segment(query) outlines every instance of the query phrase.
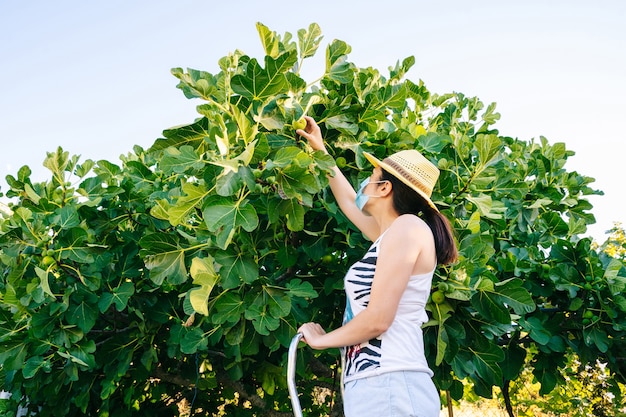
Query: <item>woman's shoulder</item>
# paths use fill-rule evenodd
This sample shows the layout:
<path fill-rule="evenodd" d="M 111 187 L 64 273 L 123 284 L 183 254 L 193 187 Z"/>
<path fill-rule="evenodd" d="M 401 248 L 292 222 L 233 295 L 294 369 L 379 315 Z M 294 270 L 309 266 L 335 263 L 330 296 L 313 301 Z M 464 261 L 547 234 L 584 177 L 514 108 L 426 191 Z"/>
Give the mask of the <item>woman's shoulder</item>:
<path fill-rule="evenodd" d="M 430 229 L 426 222 L 418 216 L 413 214 L 402 214 L 392 223 L 391 227 L 398 229 L 411 228 L 418 228 L 422 229 L 423 228 Z"/>
<path fill-rule="evenodd" d="M 423 220 L 416 216 L 412 215 L 402 215 L 397 218 L 385 232 L 378 243 L 382 249 L 384 247 L 386 254 L 398 254 L 402 253 L 405 259 L 413 254 L 417 257 L 421 253 L 429 252 L 433 250 L 435 244 L 433 234 L 429 226 Z"/>
<path fill-rule="evenodd" d="M 411 214 L 403 214 L 396 219 L 389 228 L 387 233 L 397 237 L 400 236 L 404 238 L 415 238 L 419 239 L 424 236 L 432 236 L 432 231 L 426 222 L 418 216 Z"/>

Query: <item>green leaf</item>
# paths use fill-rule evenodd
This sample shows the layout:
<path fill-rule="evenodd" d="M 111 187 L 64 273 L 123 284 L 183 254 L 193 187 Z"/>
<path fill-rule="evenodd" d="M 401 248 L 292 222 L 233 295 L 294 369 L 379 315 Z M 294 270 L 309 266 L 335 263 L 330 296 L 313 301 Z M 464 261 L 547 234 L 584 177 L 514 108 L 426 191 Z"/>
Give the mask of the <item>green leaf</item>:
<path fill-rule="evenodd" d="M 286 316 L 290 313 L 291 309 L 291 300 L 289 296 L 283 290 L 276 288 L 271 287 L 267 287 L 265 290 L 268 296 L 267 299 L 267 304 L 269 307 L 269 312 L 273 317 L 277 318 L 281 318 Z"/>
<path fill-rule="evenodd" d="M 492 237 L 487 235 L 469 234 L 461 240 L 459 250 L 468 261 L 478 265 L 482 265 L 486 263 L 487 259 L 491 258 L 495 253 Z"/>
<path fill-rule="evenodd" d="M 279 327 L 280 321 L 279 317 L 273 317 L 268 310 L 268 306 L 258 304 L 254 304 L 245 309 L 245 317 L 247 320 L 251 320 L 255 329 L 259 334 L 267 336 L 268 335 Z"/>
<path fill-rule="evenodd" d="M 568 234 L 572 236 L 579 235 L 581 235 L 586 232 L 587 228 L 587 223 L 584 219 L 571 217 L 569 220 L 568 225 Z"/>
<path fill-rule="evenodd" d="M 505 356 L 504 360 L 500 363 L 500 367 L 502 370 L 504 380 L 516 380 L 519 376 L 524 366 L 527 353 L 524 348 L 516 344 L 509 344 L 507 348 L 504 352 Z"/>
<path fill-rule="evenodd" d="M 496 123 L 496 121 L 500 119 L 500 114 L 496 112 L 495 113 L 496 103 L 492 103 L 488 105 L 487 109 L 483 114 L 481 117 L 484 122 L 488 125 L 492 125 L 492 124 Z"/>
<path fill-rule="evenodd" d="M 402 79 L 405 75 L 415 63 L 415 56 L 409 56 L 404 59 L 401 64 L 397 60 L 395 68 L 390 68 L 390 77 L 393 79 L 398 80 Z"/>
<path fill-rule="evenodd" d="M 245 305 L 239 294 L 231 291 L 226 293 L 218 298 L 215 303 L 216 312 L 212 314 L 211 319 L 214 324 L 229 323 L 235 323 L 239 321 L 245 310 Z"/>
<path fill-rule="evenodd" d="M 376 92 L 377 106 L 379 109 L 392 108 L 403 108 L 406 103 L 406 99 L 407 93 L 406 88 L 404 84 L 400 84 L 398 85 L 386 85 L 380 89 Z"/>
<path fill-rule="evenodd" d="M 477 196 L 466 196 L 466 199 L 470 201 L 476 205 L 481 215 L 486 218 L 493 219 L 501 219 L 502 217 L 501 211 L 502 212 L 506 211 L 502 203 L 493 201 L 492 197 L 488 195 L 482 193 Z"/>
<path fill-rule="evenodd" d="M 611 280 L 617 278 L 620 270 L 621 270 L 623 266 L 622 262 L 618 259 L 614 258 L 612 258 L 609 263 L 605 270 L 603 277 L 603 278 L 607 280 Z"/>
<path fill-rule="evenodd" d="M 55 210 L 55 214 L 51 220 L 54 224 L 62 229 L 70 229 L 75 227 L 80 224 L 80 219 L 77 210 L 75 206 L 68 205 Z"/>
<path fill-rule="evenodd" d="M 356 120 L 353 116 L 345 114 L 338 114 L 333 116 L 326 118 L 325 123 L 328 128 L 335 129 L 345 134 L 351 135 L 355 135 L 359 132 L 359 127 Z M 358 146 L 358 142 L 355 142 L 351 145 L 354 147 Z"/>
<path fill-rule="evenodd" d="M 31 186 L 31 185 L 27 183 L 25 184 L 24 185 L 24 189 L 29 199 L 31 199 L 35 205 L 38 205 L 41 198 L 34 190 Z"/>
<path fill-rule="evenodd" d="M 430 153 L 437 154 L 442 151 L 444 147 L 451 143 L 451 139 L 449 135 L 444 135 L 433 132 L 428 132 L 427 134 L 419 137 L 419 144 L 426 153 Z"/>
<path fill-rule="evenodd" d="M 209 123 L 207 117 L 203 117 L 193 123 L 165 130 L 162 132 L 166 139 L 158 139 L 149 150 L 149 152 L 161 151 L 170 147 L 180 147 L 184 145 L 188 145 L 197 150 L 204 142 L 205 138 L 209 137 Z"/>
<path fill-rule="evenodd" d="M 184 145 L 179 148 L 173 147 L 169 147 L 165 149 L 159 162 L 159 165 L 162 170 L 166 172 L 172 172 L 181 174 L 189 170 L 192 171 L 200 169 L 205 165 L 202 158 L 198 155 L 193 147 L 188 145 Z"/>
<path fill-rule="evenodd" d="M 163 233 L 151 233 L 141 238 L 139 244 L 141 248 L 140 254 L 144 259 L 145 265 L 150 271 L 150 279 L 157 285 L 161 285 L 167 277 L 169 282 L 175 284 L 187 281 L 187 271 L 185 265 L 185 253 L 184 249 L 180 248 L 177 237 Z"/>
<path fill-rule="evenodd" d="M 101 385 L 100 396 L 100 398 L 104 400 L 105 399 L 109 398 L 114 393 L 117 391 L 118 385 L 115 380 L 111 379 L 107 380 L 104 380 Z"/>
<path fill-rule="evenodd" d="M 133 160 L 125 161 L 125 166 L 127 171 L 127 175 L 134 184 L 134 187 L 139 190 L 143 189 L 147 191 L 148 190 L 152 190 L 152 185 L 156 179 L 153 171 L 144 162 L 140 161 Z"/>
<path fill-rule="evenodd" d="M 624 312 L 626 312 L 626 297 L 625 297 L 621 295 L 616 295 L 614 298 L 615 305 L 619 308 Z"/>
<path fill-rule="evenodd" d="M 125 309 L 130 298 L 135 292 L 135 285 L 131 282 L 127 281 L 122 284 L 117 288 L 114 289 L 112 293 L 103 293 L 98 302 L 99 309 L 102 314 L 109 308 L 111 304 L 115 304 L 116 309 L 119 313 Z"/>
<path fill-rule="evenodd" d="M 504 282 L 500 282 L 488 287 L 482 286 L 472 298 L 472 305 L 482 314 L 486 317 L 494 319 L 503 324 L 511 323 L 511 317 L 506 307 L 512 307 L 516 314 L 523 315 L 531 312 L 535 310 L 535 304 L 532 298 L 526 289 L 522 287 L 523 283 L 521 279 L 511 279 Z M 488 283 L 488 280 L 483 281 Z"/>
<path fill-rule="evenodd" d="M 94 261 L 94 258 L 92 254 L 92 250 L 86 242 L 88 236 L 86 231 L 79 227 L 74 227 L 66 234 L 59 238 L 59 243 L 63 244 L 62 254 L 62 258 L 82 263 L 90 263 Z"/>
<path fill-rule="evenodd" d="M 257 30 L 261 39 L 261 40 L 265 54 L 275 58 L 278 56 L 280 49 L 280 40 L 276 33 L 277 32 L 272 31 L 266 26 L 259 22 L 257 22 L 256 25 Z"/>
<path fill-rule="evenodd" d="M 178 198 L 175 203 L 169 207 L 168 212 L 169 220 L 172 225 L 176 226 L 184 222 L 195 212 L 196 208 L 200 207 L 203 200 L 210 192 L 204 186 L 191 183 L 183 183 L 182 188 L 184 195 Z"/>
<path fill-rule="evenodd" d="M 335 40 L 330 44 L 328 45 L 326 53 L 326 68 L 325 73 L 328 78 L 340 84 L 344 83 L 347 84 L 353 79 L 353 74 L 352 65 L 347 60 L 347 54 L 351 52 L 351 47 L 344 42 L 339 40 Z"/>
<path fill-rule="evenodd" d="M 246 324 L 245 320 L 240 322 L 228 330 L 225 335 L 225 339 L 226 343 L 232 346 L 238 346 L 244 342 L 245 338 Z"/>
<path fill-rule="evenodd" d="M 594 326 L 583 331 L 584 338 L 586 345 L 595 345 L 601 353 L 606 353 L 611 343 L 606 332 L 596 326 Z"/>
<path fill-rule="evenodd" d="M 446 330 L 443 325 L 439 325 L 437 335 L 437 345 L 435 360 L 435 365 L 441 365 L 445 357 L 446 352 L 448 347 L 448 335 Z"/>
<path fill-rule="evenodd" d="M 29 166 L 22 166 L 18 171 L 18 180 L 23 183 L 27 183 L 29 182 L 32 171 Z M 62 148 L 58 148 L 59 151 Z"/>
<path fill-rule="evenodd" d="M 9 341 L 2 343 L 2 349 L 0 349 L 0 362 L 2 365 L 3 371 L 18 371 L 23 368 L 28 351 L 28 345 L 20 341 Z"/>
<path fill-rule="evenodd" d="M 73 306 L 68 309 L 65 315 L 67 321 L 71 324 L 75 324 L 85 333 L 89 332 L 94 326 L 98 317 L 98 311 L 93 304 L 83 299 L 82 301 Z"/>
<path fill-rule="evenodd" d="M 304 209 L 297 201 L 293 200 L 284 200 L 279 203 L 278 208 L 280 215 L 285 217 L 287 220 L 287 226 L 289 230 L 294 231 L 299 231 L 304 229 Z"/>
<path fill-rule="evenodd" d="M 580 298 L 574 298 L 571 302 L 569 306 L 569 310 L 572 311 L 577 311 L 584 305 L 584 301 Z"/>
<path fill-rule="evenodd" d="M 552 336 L 552 333 L 544 327 L 544 325 L 540 319 L 535 317 L 531 317 L 521 321 L 522 326 L 529 332 L 531 338 L 541 345 L 544 345 L 548 344 Z"/>
<path fill-rule="evenodd" d="M 298 32 L 298 44 L 301 58 L 305 58 L 313 56 L 316 52 L 318 48 L 323 37 L 320 27 L 317 23 L 310 23 L 308 30 L 300 29 Z"/>
<path fill-rule="evenodd" d="M 258 126 L 249 118 L 247 114 L 235 107 L 233 109 L 233 114 L 237 123 L 238 129 L 244 142 L 247 146 L 245 151 L 237 159 L 245 165 L 248 164 L 254 151 L 254 145 L 250 148 L 248 148 L 254 141 L 258 132 Z"/>
<path fill-rule="evenodd" d="M 43 357 L 39 356 L 31 356 L 26 362 L 23 369 L 22 368 L 22 373 L 25 379 L 29 379 L 33 378 L 42 366 L 44 366 L 45 361 L 44 361 Z"/>
<path fill-rule="evenodd" d="M 498 160 L 502 152 L 502 140 L 498 136 L 493 134 L 487 135 L 481 135 L 477 135 L 474 145 L 478 153 L 478 157 L 480 162 L 483 167 L 487 166 Z"/>
<path fill-rule="evenodd" d="M 171 206 L 167 200 L 156 200 L 154 204 L 150 210 L 150 215 L 158 219 L 163 220 L 169 221 L 169 210 Z"/>
<path fill-rule="evenodd" d="M 150 278 L 153 283 L 160 286 L 166 278 L 171 284 L 179 284 L 185 282 L 187 279 L 187 271 L 185 265 L 185 255 L 184 250 L 180 249 L 175 252 L 162 253 L 157 255 L 150 255 L 145 258 L 145 265 L 150 271 Z"/>
<path fill-rule="evenodd" d="M 241 189 L 243 185 L 243 181 L 241 176 L 235 171 L 225 170 L 223 174 L 218 176 L 216 183 L 216 190 L 218 195 L 225 197 L 231 196 L 237 194 Z"/>
<path fill-rule="evenodd" d="M 272 159 L 266 162 L 266 169 L 272 169 L 275 167 L 279 167 L 283 168 L 290 165 L 303 151 L 295 146 L 291 146 L 287 147 L 284 147 L 278 150 L 275 155 Z"/>
<path fill-rule="evenodd" d="M 265 362 L 259 367 L 255 370 L 255 374 L 257 378 L 261 381 L 262 389 L 270 395 L 274 395 L 274 392 L 277 385 L 280 386 L 284 378 L 283 373 L 283 368 L 280 367 L 267 362 Z"/>
<path fill-rule="evenodd" d="M 30 221 L 33 217 L 33 212 L 30 210 L 24 207 L 19 207 L 14 210 L 14 214 L 17 218 L 22 220 L 25 223 L 29 223 Z"/>
<path fill-rule="evenodd" d="M 69 152 L 65 152 L 61 147 L 58 147 L 56 152 L 47 152 L 46 154 L 47 156 L 42 164 L 51 171 L 53 175 L 57 182 L 61 184 L 65 182 L 65 177 L 64 173 L 72 163 L 69 157 Z"/>
<path fill-rule="evenodd" d="M 205 71 L 199 71 L 188 67 L 186 74 L 181 68 L 172 68 L 171 73 L 181 81 L 176 87 L 181 89 L 187 98 L 200 98 L 212 102 L 223 102 L 225 95 L 223 89 L 223 79 L 222 75 L 215 76 Z"/>
<path fill-rule="evenodd" d="M 553 236 L 566 236 L 569 231 L 569 227 L 567 223 L 563 220 L 559 214 L 555 212 L 544 212 L 540 217 L 545 223 L 546 232 Z"/>
<path fill-rule="evenodd" d="M 57 325 L 57 321 L 55 316 L 53 316 L 51 312 L 44 308 L 40 310 L 31 317 L 30 326 L 32 333 L 36 338 L 44 340 L 50 336 L 53 332 Z M 0 328 L 0 330 L 4 331 L 6 336 L 13 333 L 13 329 Z M 0 341 L 2 338 L 0 336 Z"/>
<path fill-rule="evenodd" d="M 92 340 L 83 340 L 79 345 L 75 345 L 69 352 L 71 361 L 86 367 L 92 370 L 96 365 L 95 358 L 93 354 L 96 350 L 96 343 Z"/>
<path fill-rule="evenodd" d="M 270 56 L 265 56 L 265 68 L 262 68 L 254 58 L 249 61 L 243 73 L 234 75 L 231 80 L 231 87 L 235 93 L 254 101 L 263 101 L 283 91 L 288 90 L 289 85 L 284 74 L 295 64 L 297 57 L 295 51 L 287 51 L 276 57 L 275 59 Z"/>
<path fill-rule="evenodd" d="M 497 294 L 491 291 L 479 290 L 472 296 L 471 301 L 472 305 L 480 314 L 486 318 L 493 319 L 502 324 L 510 323 L 512 319 L 506 307 L 501 302 Z"/>
<path fill-rule="evenodd" d="M 199 313 L 208 316 L 208 307 L 207 305 L 210 294 L 219 277 L 216 273 L 213 263 L 213 258 L 209 256 L 205 258 L 200 258 L 196 257 L 192 259 L 192 263 L 190 269 L 190 273 L 193 279 L 193 284 L 200 286 L 189 291 L 190 302 L 194 310 Z"/>
<path fill-rule="evenodd" d="M 79 178 L 83 178 L 89 174 L 95 165 L 95 161 L 88 159 L 81 164 L 76 167 L 75 173 Z"/>
<path fill-rule="evenodd" d="M 286 285 L 287 290 L 290 297 L 295 297 L 307 299 L 313 299 L 318 297 L 318 293 L 315 290 L 310 282 L 304 281 L 298 278 L 289 281 Z"/>
<path fill-rule="evenodd" d="M 98 175 L 101 179 L 106 181 L 116 177 L 121 174 L 121 168 L 117 165 L 105 160 L 99 160 L 94 170 Z"/>
<path fill-rule="evenodd" d="M 438 304 L 432 303 L 426 306 L 426 309 L 432 313 L 432 318 L 422 327 L 427 327 L 435 325 L 438 325 L 437 334 L 437 348 L 435 360 L 436 365 L 440 365 L 443 361 L 448 345 L 448 336 L 444 324 L 452 315 L 454 311 L 452 307 L 447 303 Z"/>
<path fill-rule="evenodd" d="M 103 188 L 103 180 L 100 175 L 97 177 L 88 178 L 81 182 L 77 192 L 88 199 L 84 204 L 94 207 L 98 206 L 104 198 L 111 198 L 124 192 L 123 190 L 117 187 L 111 186 Z"/>
<path fill-rule="evenodd" d="M 531 295 L 526 289 L 522 287 L 523 283 L 522 279 L 511 279 L 504 282 L 497 283 L 495 286 L 495 294 L 503 304 L 513 308 L 516 314 L 521 315 L 534 311 L 536 307 Z"/>
<path fill-rule="evenodd" d="M 469 349 L 473 356 L 472 362 L 473 360 L 477 374 L 486 382 L 491 385 L 500 385 L 502 381 L 502 372 L 498 364 L 503 360 L 505 356 L 501 349 L 496 344 L 479 339 L 479 343 L 469 347 Z"/>
<path fill-rule="evenodd" d="M 181 352 L 188 354 L 193 354 L 199 351 L 205 351 L 208 345 L 208 341 L 201 328 L 196 327 L 186 332 L 185 332 L 180 342 Z"/>
<path fill-rule="evenodd" d="M 49 275 L 50 267 L 49 269 L 45 271 L 39 267 L 35 267 L 35 271 L 36 275 L 39 277 L 41 287 L 45 293 L 53 297 L 54 297 L 54 295 L 51 290 L 50 288 L 49 281 Z"/>
<path fill-rule="evenodd" d="M 171 252 L 178 252 L 180 248 L 178 239 L 172 235 L 164 233 L 150 233 L 143 236 L 139 242 L 139 246 L 141 247 L 140 255 L 143 256 L 159 254 Z"/>
<path fill-rule="evenodd" d="M 215 256 L 216 262 L 221 265 L 219 272 L 222 279 L 221 286 L 225 289 L 230 289 L 239 286 L 241 282 L 252 283 L 258 279 L 259 275 L 259 267 L 253 257 L 242 253 L 217 252 Z"/>
<path fill-rule="evenodd" d="M 467 224 L 467 228 L 474 234 L 478 234 L 480 231 L 480 212 L 478 211 L 474 211 L 470 217 L 470 218 Z"/>
<path fill-rule="evenodd" d="M 212 196 L 207 199 L 204 206 L 203 214 L 204 220 L 209 230 L 214 232 L 223 227 L 233 230 L 240 227 L 249 232 L 253 231 L 258 226 L 259 220 L 254 207 L 245 200 L 234 202 L 227 198 L 216 196 Z"/>

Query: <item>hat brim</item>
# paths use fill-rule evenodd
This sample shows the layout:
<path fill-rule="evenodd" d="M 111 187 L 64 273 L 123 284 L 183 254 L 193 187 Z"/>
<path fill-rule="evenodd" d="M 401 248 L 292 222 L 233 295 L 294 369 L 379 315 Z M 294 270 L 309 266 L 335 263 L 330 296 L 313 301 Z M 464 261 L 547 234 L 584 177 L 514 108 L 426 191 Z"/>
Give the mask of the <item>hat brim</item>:
<path fill-rule="evenodd" d="M 369 153 L 364 151 L 363 154 L 368 161 L 375 167 L 380 167 L 401 181 L 419 194 L 423 198 L 424 198 L 429 205 L 431 207 L 437 211 L 439 211 L 437 207 L 427 195 L 408 180 L 403 177 L 398 171 L 389 165 L 375 157 L 375 156 Z"/>

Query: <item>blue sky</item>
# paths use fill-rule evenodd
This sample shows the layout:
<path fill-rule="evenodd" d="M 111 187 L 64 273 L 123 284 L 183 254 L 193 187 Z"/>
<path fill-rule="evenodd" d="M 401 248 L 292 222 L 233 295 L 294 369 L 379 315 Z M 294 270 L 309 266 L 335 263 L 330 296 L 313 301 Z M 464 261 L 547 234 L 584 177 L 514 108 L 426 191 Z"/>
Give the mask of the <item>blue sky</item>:
<path fill-rule="evenodd" d="M 168 127 L 191 122 L 196 117 L 195 102 L 186 99 L 176 87 L 176 79 L 169 74 L 172 67 L 189 67 L 217 73 L 217 60 L 237 48 L 254 57 L 263 56 L 255 25 L 258 20 L 283 35 L 318 22 L 324 35 L 323 47 L 332 39 L 342 39 L 352 46 L 351 61 L 362 67 L 370 66 L 383 70 L 410 55 L 416 56 L 416 64 L 406 78 L 423 80 L 429 90 L 438 94 L 455 91 L 480 98 L 485 104 L 495 102 L 502 117 L 496 126 L 502 134 L 526 140 L 544 135 L 551 143 L 563 142 L 576 153 L 566 167 L 597 179 L 593 186 L 606 194 L 591 199 L 598 222 L 589 232 L 599 240 L 604 240 L 604 233 L 616 220 L 626 224 L 621 168 L 626 162 L 626 134 L 623 128 L 626 112 L 626 1 L 440 1 L 318 1 L 310 4 L 291 1 L 263 1 L 216 2 L 195 0 L 162 1 L 153 0 L 90 2 L 71 0 L 2 1 L 0 11 L 0 188 L 6 192 L 5 175 L 15 174 L 22 165 L 31 166 L 34 181 L 44 180 L 47 174 L 42 164 L 46 152 L 60 147 L 85 159 L 106 159 L 116 163 L 137 144 L 146 148 Z M 317 78 L 323 64 L 323 53 L 302 72 L 308 80 Z"/>

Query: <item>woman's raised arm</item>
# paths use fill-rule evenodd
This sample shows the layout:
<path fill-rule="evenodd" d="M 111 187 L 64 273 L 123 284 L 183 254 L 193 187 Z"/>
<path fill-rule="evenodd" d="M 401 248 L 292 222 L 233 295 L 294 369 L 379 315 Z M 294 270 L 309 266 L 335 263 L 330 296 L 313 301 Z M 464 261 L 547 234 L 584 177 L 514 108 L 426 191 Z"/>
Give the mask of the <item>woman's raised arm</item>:
<path fill-rule="evenodd" d="M 373 240 L 380 234 L 379 226 L 371 217 L 367 216 L 356 206 L 355 201 L 356 193 L 354 189 L 340 169 L 335 164 L 334 171 L 334 175 L 329 177 L 329 183 L 334 196 L 341 210 L 346 216 L 364 235 Z M 322 137 L 320 128 L 312 117 L 305 116 L 307 123 L 305 129 L 298 129 L 296 133 L 305 138 L 313 150 L 321 151 L 328 154 L 324 141 Z"/>

